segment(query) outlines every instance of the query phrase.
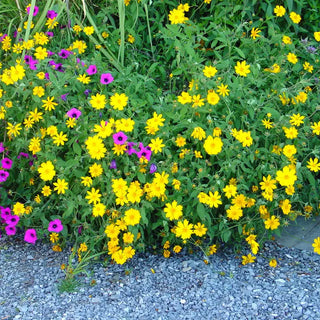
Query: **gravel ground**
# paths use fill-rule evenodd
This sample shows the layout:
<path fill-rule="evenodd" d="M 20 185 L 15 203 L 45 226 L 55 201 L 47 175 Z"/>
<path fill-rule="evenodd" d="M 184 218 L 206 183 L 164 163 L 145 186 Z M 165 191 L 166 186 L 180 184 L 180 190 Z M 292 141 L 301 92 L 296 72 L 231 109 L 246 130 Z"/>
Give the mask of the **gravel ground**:
<path fill-rule="evenodd" d="M 206 265 L 199 254 L 191 255 L 180 254 L 168 259 L 150 254 L 135 256 L 126 266 L 112 265 L 105 266 L 101 263 L 96 263 L 90 266 L 91 275 L 79 277 L 82 284 L 74 293 L 59 293 L 58 282 L 65 277 L 59 266 L 63 263 L 67 263 L 68 258 L 66 252 L 56 253 L 51 251 L 48 245 L 39 243 L 31 245 L 16 240 L 0 239 L 0 320 L 20 319 L 25 320 L 75 320 L 156 319 L 160 320 L 197 319 L 277 319 L 286 320 L 293 319 L 320 320 L 320 256 L 314 253 L 282 247 L 274 243 L 268 243 L 258 256 L 255 264 L 241 266 L 241 257 L 234 254 L 227 247 L 210 258 L 210 263 Z M 268 258 L 277 257 L 278 265 L 275 269 L 268 266 Z M 126 270 L 131 271 L 126 276 Z M 92 285 L 92 279 L 96 284 Z"/>

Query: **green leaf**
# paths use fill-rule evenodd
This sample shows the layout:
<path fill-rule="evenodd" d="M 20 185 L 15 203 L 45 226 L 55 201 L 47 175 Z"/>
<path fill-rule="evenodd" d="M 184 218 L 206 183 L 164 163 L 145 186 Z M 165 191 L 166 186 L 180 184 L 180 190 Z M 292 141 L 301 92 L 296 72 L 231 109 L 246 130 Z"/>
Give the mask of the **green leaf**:
<path fill-rule="evenodd" d="M 231 236 L 231 231 L 228 229 L 224 229 L 221 234 L 221 239 L 222 237 L 223 242 L 227 243 L 229 240 Z"/>
<path fill-rule="evenodd" d="M 206 209 L 202 203 L 198 203 L 197 208 L 197 213 L 202 222 L 208 221 L 206 222 L 211 222 L 211 220 L 210 216 L 207 211 Z"/>

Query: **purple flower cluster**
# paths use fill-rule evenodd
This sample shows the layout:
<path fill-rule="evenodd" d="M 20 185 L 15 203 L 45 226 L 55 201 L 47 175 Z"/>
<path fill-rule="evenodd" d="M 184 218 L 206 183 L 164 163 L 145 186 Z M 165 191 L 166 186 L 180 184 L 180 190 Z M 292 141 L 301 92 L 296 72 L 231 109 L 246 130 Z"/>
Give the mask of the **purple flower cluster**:
<path fill-rule="evenodd" d="M 29 55 L 25 55 L 24 58 L 25 63 L 29 66 L 31 70 L 37 70 L 37 65 L 39 62 L 38 60 L 34 59 L 33 58 L 33 57 Z"/>
<path fill-rule="evenodd" d="M 5 170 L 10 170 L 12 166 L 12 160 L 6 157 L 1 160 L 0 173 L 0 183 L 3 182 L 5 182 L 9 176 L 10 175 L 8 171 Z M 1 147 L 1 151 L 2 149 L 4 147 Z"/>
<path fill-rule="evenodd" d="M 1 223 L 6 224 L 5 229 L 5 231 L 8 236 L 15 235 L 16 233 L 16 226 L 18 223 L 20 219 L 19 216 L 13 215 L 12 216 L 11 211 L 9 207 L 0 207 L 0 217 Z M 0 236 L 1 238 L 1 233 Z"/>

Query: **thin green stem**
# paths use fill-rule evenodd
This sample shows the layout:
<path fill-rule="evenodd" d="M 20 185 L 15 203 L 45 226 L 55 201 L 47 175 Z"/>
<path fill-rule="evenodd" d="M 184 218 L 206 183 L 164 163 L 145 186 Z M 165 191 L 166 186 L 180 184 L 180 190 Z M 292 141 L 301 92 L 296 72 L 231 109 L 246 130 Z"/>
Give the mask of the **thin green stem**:
<path fill-rule="evenodd" d="M 120 39 L 120 43 L 118 57 L 118 61 L 120 58 L 120 63 L 123 68 L 124 64 L 124 58 L 125 46 L 124 48 L 125 42 L 125 5 L 123 0 L 118 0 L 118 9 L 119 19 Z"/>
<path fill-rule="evenodd" d="M 152 38 L 150 25 L 148 13 L 148 8 L 147 4 L 144 4 L 144 9 L 146 14 L 147 24 L 149 38 L 150 44 L 152 55 L 153 60 L 155 60 L 154 55 L 154 50 L 152 42 Z"/>

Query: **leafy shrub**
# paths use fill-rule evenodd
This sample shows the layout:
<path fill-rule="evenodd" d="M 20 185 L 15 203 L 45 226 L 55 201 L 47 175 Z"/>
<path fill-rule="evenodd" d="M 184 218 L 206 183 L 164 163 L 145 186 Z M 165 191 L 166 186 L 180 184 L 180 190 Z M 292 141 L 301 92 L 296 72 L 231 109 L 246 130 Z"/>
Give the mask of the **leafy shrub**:
<path fill-rule="evenodd" d="M 88 21 L 94 25 L 83 25 L 72 15 L 70 30 L 67 26 L 58 29 L 58 5 L 46 13 L 48 19 L 34 17 L 35 25 L 45 29 L 32 32 L 30 15 L 26 32 L 19 28 L 16 35 L 1 34 L 1 88 L 0 130 L 3 137 L 1 195 L 3 227 L 8 234 L 14 234 L 17 226 L 25 229 L 25 240 L 33 244 L 39 238 L 48 237 L 53 244 L 53 250 L 60 250 L 69 241 L 74 242 L 80 261 L 84 252 L 106 252 L 115 262 L 123 264 L 138 251 L 161 247 L 166 258 L 189 244 L 200 246 L 207 255 L 214 253 L 219 243 L 247 244 L 252 253 L 243 257 L 243 264 L 253 262 L 261 244 L 299 215 L 309 217 L 319 209 L 319 137 L 320 133 L 318 59 L 319 30 L 301 28 L 302 35 L 308 33 L 308 38 L 300 38 L 300 26 L 298 6 L 288 2 L 288 8 L 253 4 L 248 9 L 240 5 L 232 7 L 223 2 L 214 5 L 207 1 L 194 5 L 157 1 L 152 5 L 127 1 L 126 7 L 122 2 L 96 14 L 96 25 L 88 11 Z M 254 10 L 267 16 L 257 17 Z M 33 12 L 34 0 L 29 9 Z"/>

